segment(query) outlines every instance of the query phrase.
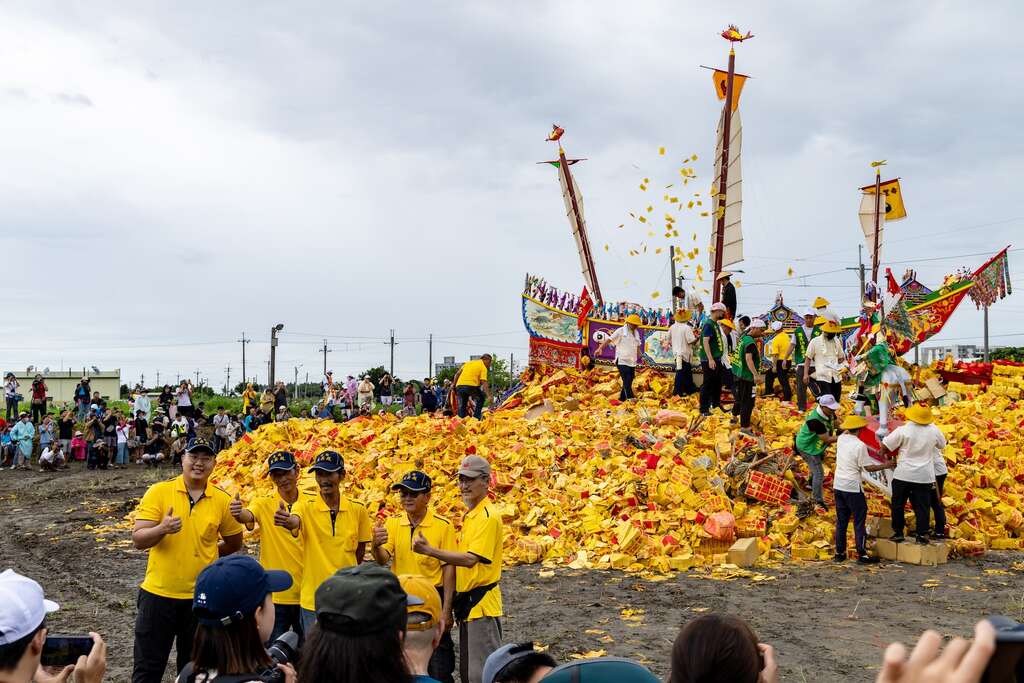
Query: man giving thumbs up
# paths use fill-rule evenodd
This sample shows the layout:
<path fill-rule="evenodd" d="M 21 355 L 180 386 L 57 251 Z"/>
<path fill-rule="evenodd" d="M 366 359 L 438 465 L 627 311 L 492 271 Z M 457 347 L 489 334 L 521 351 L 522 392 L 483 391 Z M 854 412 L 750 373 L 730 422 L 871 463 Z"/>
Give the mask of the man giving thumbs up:
<path fill-rule="evenodd" d="M 200 571 L 219 557 L 241 549 L 243 528 L 230 512 L 231 495 L 208 483 L 216 462 L 213 448 L 204 440 L 198 437 L 182 459 L 182 474 L 174 479 L 153 484 L 147 491 L 140 502 L 132 535 L 133 545 L 140 550 L 149 550 L 147 570 L 138 595 L 132 683 L 161 683 L 172 645 L 176 640 L 177 661 L 176 674 L 190 660 L 195 626 L 192 607 L 195 580 Z"/>
<path fill-rule="evenodd" d="M 255 498 L 246 509 L 238 496 L 231 502 L 230 509 L 233 517 L 251 531 L 258 524 L 260 528 L 260 546 L 259 561 L 265 570 L 282 570 L 289 573 L 293 580 L 291 588 L 274 594 L 272 599 L 275 606 L 275 622 L 269 641 L 273 641 L 290 629 L 298 635 L 301 643 L 304 638 L 299 606 L 301 588 L 303 547 L 298 528 L 292 529 L 290 525 L 291 511 L 300 499 L 314 500 L 313 496 L 300 492 L 297 485 L 299 473 L 294 455 L 287 451 L 276 451 L 268 457 L 268 475 L 273 481 L 277 490 L 275 495 Z"/>

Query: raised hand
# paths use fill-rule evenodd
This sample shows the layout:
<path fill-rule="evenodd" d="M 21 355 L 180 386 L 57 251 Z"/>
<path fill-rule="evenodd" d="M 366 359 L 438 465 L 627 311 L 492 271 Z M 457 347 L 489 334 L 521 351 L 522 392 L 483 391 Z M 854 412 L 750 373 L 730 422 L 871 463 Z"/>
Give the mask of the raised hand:
<path fill-rule="evenodd" d="M 427 554 L 431 547 L 428 541 L 420 531 L 413 541 L 413 551 L 420 554 Z"/>
<path fill-rule="evenodd" d="M 182 522 L 181 518 L 173 514 L 173 507 L 170 507 L 160 524 L 160 525 L 165 534 L 174 534 L 179 532 L 182 527 Z"/>
<path fill-rule="evenodd" d="M 281 527 L 290 528 L 291 514 L 283 501 L 279 501 L 279 505 L 274 514 L 274 524 Z"/>
<path fill-rule="evenodd" d="M 388 539 L 387 531 L 383 524 L 382 525 L 379 520 L 373 529 L 372 538 L 372 546 L 375 548 L 379 547 L 387 543 Z"/>
<path fill-rule="evenodd" d="M 238 492 L 236 492 L 235 497 L 230 501 L 229 508 L 229 512 L 236 521 L 242 522 L 241 516 L 243 509 L 243 505 Z"/>

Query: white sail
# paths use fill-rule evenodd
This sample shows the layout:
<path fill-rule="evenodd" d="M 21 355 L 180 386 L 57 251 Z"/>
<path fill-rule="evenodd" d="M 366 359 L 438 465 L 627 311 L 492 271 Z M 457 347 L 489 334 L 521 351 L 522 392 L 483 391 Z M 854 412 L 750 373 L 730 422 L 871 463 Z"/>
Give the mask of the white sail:
<path fill-rule="evenodd" d="M 863 193 L 859 211 L 859 218 L 864 236 L 867 251 L 874 259 L 875 239 L 875 221 L 876 195 L 872 193 Z M 884 231 L 885 218 L 884 213 L 885 209 L 884 202 L 879 215 L 878 230 L 878 257 L 881 258 L 882 242 Z"/>
<path fill-rule="evenodd" d="M 730 125 L 729 159 L 725 205 L 725 225 L 723 241 L 722 268 L 743 261 L 743 242 L 741 224 L 741 214 L 742 202 L 740 157 L 742 138 L 742 130 L 740 114 L 737 109 L 732 115 Z M 714 193 L 712 205 L 712 225 L 710 251 L 710 270 L 714 272 L 718 217 L 721 197 L 719 197 L 725 111 L 724 107 L 718 128 L 716 149 L 714 178 L 712 186 Z"/>
<path fill-rule="evenodd" d="M 578 250 L 584 282 L 592 298 L 599 303 L 601 296 L 596 275 L 594 271 L 592 253 L 587 235 L 584 216 L 582 195 L 574 179 L 568 172 L 565 164 L 558 163 L 559 177 L 568 218 Z M 570 196 L 569 187 L 571 181 L 572 194 Z M 576 204 L 574 211 L 573 198 Z"/>

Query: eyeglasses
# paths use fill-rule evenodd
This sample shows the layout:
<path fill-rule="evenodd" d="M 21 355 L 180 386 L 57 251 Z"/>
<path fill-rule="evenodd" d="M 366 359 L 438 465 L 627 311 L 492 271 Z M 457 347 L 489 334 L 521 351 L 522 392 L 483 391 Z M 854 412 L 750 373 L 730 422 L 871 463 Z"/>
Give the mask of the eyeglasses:
<path fill-rule="evenodd" d="M 202 464 L 210 464 L 215 460 L 215 456 L 208 454 L 203 453 L 199 454 L 195 453 L 187 453 L 186 451 L 186 455 L 192 459 Z"/>
<path fill-rule="evenodd" d="M 461 484 L 465 483 L 466 484 L 472 483 L 480 480 L 484 478 L 483 476 L 476 477 L 472 477 L 467 475 L 463 475 L 459 474 L 458 479 L 459 483 Z"/>

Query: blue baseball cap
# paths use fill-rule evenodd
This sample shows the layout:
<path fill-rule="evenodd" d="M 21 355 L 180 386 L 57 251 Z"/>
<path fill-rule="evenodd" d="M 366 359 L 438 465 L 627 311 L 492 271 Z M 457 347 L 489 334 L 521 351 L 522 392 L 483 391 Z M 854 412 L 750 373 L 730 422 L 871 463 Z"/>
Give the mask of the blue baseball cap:
<path fill-rule="evenodd" d="M 430 477 L 423 472 L 418 470 L 413 470 L 404 475 L 401 481 L 392 485 L 391 490 L 405 489 L 414 493 L 420 493 L 430 491 L 432 487 L 432 482 Z"/>
<path fill-rule="evenodd" d="M 659 679 L 637 662 L 627 659 L 612 657 L 597 658 L 580 660 L 560 665 L 548 673 L 542 680 L 546 683 L 660 683 Z"/>
<path fill-rule="evenodd" d="M 231 555 L 217 560 L 202 570 L 197 578 L 194 591 L 193 612 L 201 625 L 224 626 L 239 622 L 246 616 L 253 613 L 264 601 L 267 594 L 286 590 L 292 586 L 293 580 L 289 572 L 277 570 L 267 571 L 252 557 L 240 555 Z"/>
<path fill-rule="evenodd" d="M 330 473 L 335 472 L 344 472 L 344 461 L 341 455 L 335 451 L 324 451 L 316 456 L 314 463 L 308 472 L 313 472 L 317 470 Z"/>
<path fill-rule="evenodd" d="M 284 450 L 278 451 L 271 454 L 268 459 L 268 472 L 278 470 L 288 471 L 296 468 L 296 462 L 293 453 Z"/>

